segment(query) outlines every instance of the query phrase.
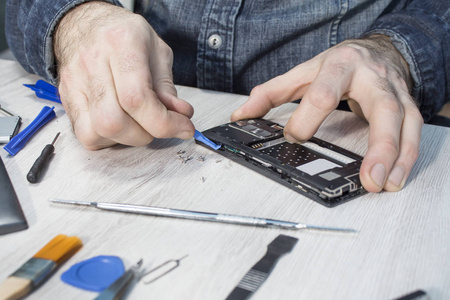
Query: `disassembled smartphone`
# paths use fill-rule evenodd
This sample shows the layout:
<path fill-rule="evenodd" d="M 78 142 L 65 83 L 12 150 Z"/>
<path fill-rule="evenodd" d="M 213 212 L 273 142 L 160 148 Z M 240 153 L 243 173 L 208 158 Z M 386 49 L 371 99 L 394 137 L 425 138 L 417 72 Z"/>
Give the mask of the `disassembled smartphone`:
<path fill-rule="evenodd" d="M 336 206 L 352 199 L 366 192 L 362 186 L 359 177 L 359 173 L 362 157 L 349 151 L 315 137 L 303 143 L 290 143 L 284 138 L 283 131 L 284 127 L 276 123 L 262 119 L 249 119 L 221 125 L 202 132 L 206 137 L 216 143 L 221 145 L 217 152 L 274 180 L 328 207 Z M 204 145 L 201 141 L 196 143 Z"/>

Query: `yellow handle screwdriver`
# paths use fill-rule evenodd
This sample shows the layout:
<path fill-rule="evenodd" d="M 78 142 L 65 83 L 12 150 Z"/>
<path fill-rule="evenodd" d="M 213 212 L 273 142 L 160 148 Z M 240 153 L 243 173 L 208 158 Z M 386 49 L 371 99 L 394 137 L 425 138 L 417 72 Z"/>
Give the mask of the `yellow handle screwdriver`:
<path fill-rule="evenodd" d="M 41 176 L 45 170 L 48 165 L 50 158 L 54 152 L 55 148 L 54 149 L 54 144 L 60 134 L 60 132 L 58 132 L 53 141 L 51 144 L 47 144 L 42 151 L 41 155 L 37 158 L 27 175 L 27 179 L 30 183 L 34 183 L 38 182 Z"/>

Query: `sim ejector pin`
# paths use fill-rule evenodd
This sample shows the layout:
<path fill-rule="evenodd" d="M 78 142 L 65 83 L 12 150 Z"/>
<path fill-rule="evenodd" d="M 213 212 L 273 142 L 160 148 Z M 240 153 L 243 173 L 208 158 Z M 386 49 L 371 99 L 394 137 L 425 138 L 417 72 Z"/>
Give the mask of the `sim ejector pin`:
<path fill-rule="evenodd" d="M 317 226 L 292 222 L 269 219 L 245 216 L 223 214 L 200 212 L 147 206 L 115 203 L 95 202 L 70 200 L 56 199 L 49 199 L 49 201 L 56 203 L 77 205 L 86 206 L 91 206 L 99 209 L 106 210 L 141 214 L 186 219 L 206 221 L 252 226 L 265 227 L 272 227 L 285 229 L 298 230 L 304 229 L 325 231 L 347 233 L 356 233 L 357 231 L 353 229 Z"/>
<path fill-rule="evenodd" d="M 141 282 L 144 284 L 149 284 L 153 282 L 167 274 L 175 269 L 180 266 L 180 261 L 188 256 L 189 255 L 186 255 L 178 259 L 172 259 L 165 262 L 148 271 L 143 271 L 143 274 L 141 274 L 139 282 Z"/>

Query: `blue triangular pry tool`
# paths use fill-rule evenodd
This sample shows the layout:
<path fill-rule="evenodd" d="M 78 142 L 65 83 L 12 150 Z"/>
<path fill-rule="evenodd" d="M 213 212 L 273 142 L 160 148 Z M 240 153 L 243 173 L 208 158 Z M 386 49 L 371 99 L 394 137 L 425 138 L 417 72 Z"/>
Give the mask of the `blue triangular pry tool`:
<path fill-rule="evenodd" d="M 113 256 L 97 256 L 78 263 L 72 266 L 65 272 L 61 276 L 61 280 L 73 286 L 86 290 L 99 292 L 104 290 L 120 277 L 125 271 L 123 263 L 119 257 Z"/>

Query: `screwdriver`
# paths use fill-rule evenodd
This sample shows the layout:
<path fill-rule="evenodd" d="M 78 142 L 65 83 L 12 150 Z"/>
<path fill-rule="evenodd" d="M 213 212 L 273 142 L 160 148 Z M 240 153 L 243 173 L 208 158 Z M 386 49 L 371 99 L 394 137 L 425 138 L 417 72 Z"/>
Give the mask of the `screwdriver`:
<path fill-rule="evenodd" d="M 40 155 L 36 160 L 27 175 L 27 180 L 31 183 L 35 183 L 37 182 L 47 166 L 51 156 L 54 152 L 55 148 L 54 149 L 54 144 L 60 134 L 60 132 L 58 132 L 53 141 L 51 144 L 47 144 L 42 151 Z"/>

